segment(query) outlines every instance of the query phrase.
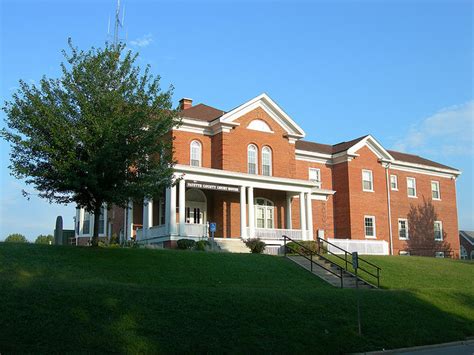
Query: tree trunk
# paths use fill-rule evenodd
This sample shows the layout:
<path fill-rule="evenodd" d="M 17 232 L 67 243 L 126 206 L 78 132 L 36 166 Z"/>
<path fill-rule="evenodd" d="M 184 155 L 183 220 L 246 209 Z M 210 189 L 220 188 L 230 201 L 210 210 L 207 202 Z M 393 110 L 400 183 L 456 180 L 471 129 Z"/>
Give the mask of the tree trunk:
<path fill-rule="evenodd" d="M 97 208 L 97 205 L 94 210 L 94 224 L 92 241 L 91 242 L 92 246 L 97 247 L 99 242 L 99 224 L 100 220 L 101 204 L 99 204 Z"/>

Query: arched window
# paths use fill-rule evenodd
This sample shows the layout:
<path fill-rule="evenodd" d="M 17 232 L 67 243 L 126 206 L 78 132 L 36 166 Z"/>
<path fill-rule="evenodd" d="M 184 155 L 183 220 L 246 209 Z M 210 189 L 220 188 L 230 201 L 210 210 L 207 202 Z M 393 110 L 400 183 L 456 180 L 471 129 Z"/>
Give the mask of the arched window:
<path fill-rule="evenodd" d="M 262 150 L 262 175 L 269 176 L 273 175 L 272 174 L 272 153 L 271 149 L 267 146 L 264 146 Z"/>
<path fill-rule="evenodd" d="M 247 128 L 253 130 L 265 132 L 273 133 L 273 132 L 266 122 L 262 120 L 257 119 L 252 121 L 251 121 Z"/>
<path fill-rule="evenodd" d="M 200 167 L 201 165 L 202 157 L 202 147 L 200 142 L 196 140 L 193 140 L 190 145 L 190 165 Z"/>
<path fill-rule="evenodd" d="M 248 147 L 248 173 L 251 174 L 257 174 L 258 170 L 258 165 L 257 148 L 255 145 L 251 144 Z"/>
<path fill-rule="evenodd" d="M 256 198 L 255 203 L 256 215 L 255 213 L 256 221 L 256 228 L 274 229 L 274 206 L 273 202 L 265 198 Z"/>

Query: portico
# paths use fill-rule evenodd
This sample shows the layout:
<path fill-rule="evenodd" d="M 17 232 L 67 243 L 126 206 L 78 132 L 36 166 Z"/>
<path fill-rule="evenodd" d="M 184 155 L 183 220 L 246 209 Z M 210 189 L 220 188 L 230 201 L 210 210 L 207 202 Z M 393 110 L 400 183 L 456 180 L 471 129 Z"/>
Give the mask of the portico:
<path fill-rule="evenodd" d="M 164 201 L 165 222 L 157 226 L 153 225 L 153 200 L 145 199 L 143 205 L 143 228 L 137 230 L 137 241 L 145 243 L 157 243 L 167 240 L 176 240 L 182 238 L 200 239 L 208 236 L 208 222 L 217 222 L 219 236 L 234 238 L 259 238 L 266 241 L 278 244 L 284 235 L 301 240 L 313 240 L 312 199 L 324 199 L 335 192 L 317 188 L 314 182 L 307 180 L 292 179 L 231 172 L 218 169 L 176 165 L 174 178 L 178 183 L 166 189 Z M 299 229 L 292 228 L 292 199 L 299 200 Z"/>

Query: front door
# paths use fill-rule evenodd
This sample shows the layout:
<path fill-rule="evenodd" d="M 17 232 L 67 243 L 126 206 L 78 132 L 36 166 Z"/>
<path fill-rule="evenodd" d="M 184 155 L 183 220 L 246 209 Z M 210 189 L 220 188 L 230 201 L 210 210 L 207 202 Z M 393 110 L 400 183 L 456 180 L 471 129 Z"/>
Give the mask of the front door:
<path fill-rule="evenodd" d="M 202 209 L 201 206 L 198 206 L 194 205 L 191 201 L 191 206 L 186 207 L 186 223 L 189 224 L 204 224 L 204 214 Z"/>

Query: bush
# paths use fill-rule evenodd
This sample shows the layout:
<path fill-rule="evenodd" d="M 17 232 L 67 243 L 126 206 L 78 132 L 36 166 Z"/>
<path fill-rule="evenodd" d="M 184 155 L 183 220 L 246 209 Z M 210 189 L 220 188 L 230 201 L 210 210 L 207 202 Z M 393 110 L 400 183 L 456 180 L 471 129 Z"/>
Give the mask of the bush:
<path fill-rule="evenodd" d="M 205 251 L 208 246 L 209 248 L 210 244 L 207 240 L 199 240 L 199 241 L 195 243 L 195 250 L 200 251 Z"/>
<path fill-rule="evenodd" d="M 54 244 L 54 237 L 51 235 L 40 235 L 36 238 L 35 243 L 36 244 Z"/>
<path fill-rule="evenodd" d="M 5 242 L 16 243 L 28 243 L 28 241 L 24 235 L 17 233 L 13 233 L 15 234 L 10 234 L 5 240 Z"/>
<path fill-rule="evenodd" d="M 192 249 L 194 248 L 196 243 L 194 240 L 186 239 L 179 239 L 177 242 L 177 248 L 183 250 L 187 250 Z"/>
<path fill-rule="evenodd" d="M 308 256 L 312 253 L 314 254 L 319 251 L 318 250 L 318 242 L 316 241 L 299 241 L 298 243 L 309 249 L 309 250 L 303 248 L 299 245 L 294 242 L 291 242 L 287 243 L 287 252 L 290 253 L 298 253 L 303 254 Z M 321 249 L 321 254 L 323 251 L 323 249 Z"/>
<path fill-rule="evenodd" d="M 259 254 L 263 252 L 265 248 L 266 244 L 258 238 L 252 238 L 254 239 L 249 239 L 245 241 L 246 246 L 251 250 L 251 253 L 254 253 Z"/>

